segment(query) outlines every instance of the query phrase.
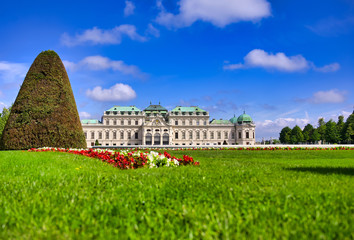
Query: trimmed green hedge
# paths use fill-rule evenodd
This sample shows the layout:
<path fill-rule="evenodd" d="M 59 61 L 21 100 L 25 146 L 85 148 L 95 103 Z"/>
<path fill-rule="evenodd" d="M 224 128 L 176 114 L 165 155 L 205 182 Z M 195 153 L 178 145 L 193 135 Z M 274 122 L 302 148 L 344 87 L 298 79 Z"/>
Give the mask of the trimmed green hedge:
<path fill-rule="evenodd" d="M 48 146 L 59 147 L 86 148 L 86 144 L 75 101 L 69 79 L 64 66 L 60 58 L 56 52 L 49 50 L 39 54 L 31 66 L 26 76 L 12 109 L 0 142 L 0 148 L 5 150 L 16 149 L 25 149 Z"/>

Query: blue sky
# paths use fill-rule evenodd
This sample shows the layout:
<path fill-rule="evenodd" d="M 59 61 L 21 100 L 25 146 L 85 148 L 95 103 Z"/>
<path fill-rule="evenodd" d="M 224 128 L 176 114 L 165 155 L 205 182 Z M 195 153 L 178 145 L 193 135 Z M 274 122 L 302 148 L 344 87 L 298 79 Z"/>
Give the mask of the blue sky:
<path fill-rule="evenodd" d="M 8 106 L 15 101 L 21 83 L 32 62 L 41 51 L 51 49 L 56 51 L 64 62 L 71 82 L 81 118 L 100 118 L 104 110 L 114 105 L 135 105 L 143 110 L 152 101 L 171 109 L 178 105 L 187 106 L 196 105 L 209 111 L 211 118 L 228 119 L 245 111 L 252 116 L 256 124 L 257 139 L 277 137 L 282 127 L 298 124 L 302 127 L 308 123 L 316 124 L 319 117 L 336 120 L 339 115 L 347 116 L 353 111 L 354 99 L 354 2 L 350 0 L 322 1 L 247 0 L 192 0 L 68 1 L 3 1 L 0 10 L 0 106 Z"/>

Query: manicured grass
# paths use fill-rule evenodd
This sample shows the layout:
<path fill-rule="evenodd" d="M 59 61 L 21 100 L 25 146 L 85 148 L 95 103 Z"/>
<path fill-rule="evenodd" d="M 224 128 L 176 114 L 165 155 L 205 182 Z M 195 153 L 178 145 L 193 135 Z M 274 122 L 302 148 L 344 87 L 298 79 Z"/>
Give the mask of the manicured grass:
<path fill-rule="evenodd" d="M 16 151 L 0 152 L 0 239 L 86 239 L 90 238 L 113 239 L 139 238 L 148 239 L 277 239 L 285 238 L 298 239 L 354 239 L 354 151 L 234 151 L 219 151 L 170 151 L 174 156 L 190 155 L 200 162 L 200 167 L 191 166 L 174 168 L 120 170 L 94 159 L 65 153 L 42 152 L 38 153 Z"/>

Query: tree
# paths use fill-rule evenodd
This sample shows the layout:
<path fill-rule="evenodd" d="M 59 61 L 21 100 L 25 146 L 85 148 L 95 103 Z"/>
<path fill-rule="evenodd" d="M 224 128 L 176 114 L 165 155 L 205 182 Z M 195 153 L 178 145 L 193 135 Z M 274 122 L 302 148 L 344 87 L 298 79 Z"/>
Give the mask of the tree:
<path fill-rule="evenodd" d="M 281 143 L 286 144 L 286 143 L 290 143 L 290 140 L 291 130 L 288 126 L 286 127 L 285 127 L 281 130 L 279 139 Z"/>
<path fill-rule="evenodd" d="M 8 120 L 11 109 L 11 106 L 8 110 L 5 106 L 2 111 L 2 113 L 0 113 L 0 138 L 1 140 L 2 133 L 5 127 L 7 120 Z"/>
<path fill-rule="evenodd" d="M 311 142 L 315 143 L 319 141 L 321 137 L 320 134 L 319 134 L 317 129 L 314 129 L 310 138 Z"/>
<path fill-rule="evenodd" d="M 344 124 L 345 126 L 344 120 L 344 116 L 339 116 L 338 118 L 337 127 L 337 131 L 339 135 L 339 142 L 342 142 L 343 136 Z"/>
<path fill-rule="evenodd" d="M 324 141 L 323 142 L 325 141 L 325 137 L 326 127 L 325 122 L 323 118 L 320 118 L 318 121 L 318 129 L 317 127 L 318 132 L 320 135 L 320 140 Z"/>
<path fill-rule="evenodd" d="M 344 125 L 342 132 L 342 141 L 346 143 L 352 143 L 354 140 L 354 110 L 353 112 L 347 119 Z"/>
<path fill-rule="evenodd" d="M 337 126 L 335 122 L 331 120 L 326 123 L 325 134 L 325 140 L 330 143 L 338 143 L 340 138 L 337 130 Z"/>
<path fill-rule="evenodd" d="M 59 56 L 53 51 L 44 51 L 37 56 L 30 68 L 24 80 L 14 104 L 3 132 L 0 143 L 0 148 L 5 149 L 26 149 L 40 147 L 86 148 L 87 147 L 70 82 L 64 66 Z"/>
<path fill-rule="evenodd" d="M 303 134 L 301 129 L 297 124 L 291 131 L 291 143 L 293 143 L 294 144 L 303 142 L 304 140 Z"/>
<path fill-rule="evenodd" d="M 306 142 L 312 142 L 311 140 L 311 136 L 313 132 L 314 129 L 312 125 L 311 124 L 307 124 L 304 128 L 303 133 L 305 143 Z"/>

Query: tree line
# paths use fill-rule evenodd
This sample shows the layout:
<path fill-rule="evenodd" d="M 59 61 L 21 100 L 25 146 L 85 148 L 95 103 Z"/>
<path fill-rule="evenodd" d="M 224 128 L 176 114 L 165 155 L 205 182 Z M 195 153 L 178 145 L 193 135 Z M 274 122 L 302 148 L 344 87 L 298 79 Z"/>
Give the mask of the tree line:
<path fill-rule="evenodd" d="M 354 110 L 344 123 L 344 116 L 339 116 L 337 122 L 333 121 L 332 119 L 327 122 L 326 123 L 322 117 L 318 121 L 318 127 L 316 128 L 310 124 L 306 125 L 303 130 L 297 125 L 292 129 L 287 126 L 281 130 L 279 139 L 281 143 L 288 144 L 311 143 L 317 143 L 320 141 L 323 143 L 332 143 L 330 144 L 339 143 L 344 143 L 349 144 L 354 142 Z"/>

